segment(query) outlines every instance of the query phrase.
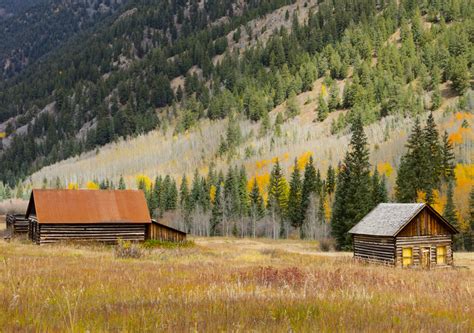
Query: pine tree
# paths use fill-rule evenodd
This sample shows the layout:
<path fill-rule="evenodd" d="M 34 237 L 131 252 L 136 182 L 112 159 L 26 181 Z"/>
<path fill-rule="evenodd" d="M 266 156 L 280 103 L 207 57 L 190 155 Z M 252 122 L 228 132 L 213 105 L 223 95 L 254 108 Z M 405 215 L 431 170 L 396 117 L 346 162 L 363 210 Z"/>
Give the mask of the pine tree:
<path fill-rule="evenodd" d="M 229 167 L 224 184 L 224 199 L 225 215 L 234 219 L 238 218 L 240 210 L 239 182 L 238 177 L 239 177 L 238 170 L 232 167 Z"/>
<path fill-rule="evenodd" d="M 333 235 L 336 239 L 338 249 L 351 248 L 351 239 L 347 232 L 367 214 L 373 207 L 370 198 L 370 191 L 371 183 L 370 174 L 369 151 L 367 145 L 367 138 L 364 132 L 362 120 L 359 115 L 354 121 L 351 128 L 352 134 L 349 150 L 346 154 L 341 175 L 338 179 L 332 219 Z M 342 190 L 338 190 L 341 186 Z"/>
<path fill-rule="evenodd" d="M 427 156 L 425 158 L 426 164 L 421 166 L 425 172 L 424 176 L 426 181 L 425 190 L 431 189 L 432 190 L 439 186 L 440 177 L 442 168 L 442 163 L 441 148 L 439 142 L 439 136 L 434 119 L 433 115 L 434 114 L 430 113 L 427 119 L 426 125 L 423 131 L 422 139 L 424 142 L 424 152 Z"/>
<path fill-rule="evenodd" d="M 181 210 L 185 226 L 189 232 L 191 229 L 191 211 L 192 209 L 190 199 L 190 195 L 188 183 L 186 175 L 183 175 L 180 186 L 179 193 L 179 206 Z"/>
<path fill-rule="evenodd" d="M 425 146 L 423 140 L 423 132 L 418 118 L 416 118 L 413 128 L 406 145 L 407 149 L 407 153 L 403 156 L 397 173 L 396 186 L 396 201 L 407 203 L 417 201 L 418 191 L 423 191 L 426 187 L 425 182 L 426 170 L 425 168 L 427 155 L 425 152 Z"/>
<path fill-rule="evenodd" d="M 288 203 L 288 185 L 286 180 L 282 172 L 278 159 L 277 159 L 270 176 L 270 180 L 268 194 L 268 208 L 274 211 L 277 215 L 280 221 L 280 235 L 281 239 L 285 235 L 287 230 L 285 225 L 287 213 Z"/>
<path fill-rule="evenodd" d="M 453 186 L 454 186 L 452 181 L 451 180 L 448 184 L 447 193 L 447 198 L 446 205 L 445 205 L 443 213 L 443 217 L 454 226 L 457 228 L 458 226 L 457 214 L 456 209 L 453 198 Z"/>
<path fill-rule="evenodd" d="M 447 131 L 445 131 L 442 139 L 441 158 L 441 174 L 444 182 L 449 182 L 454 180 L 455 176 L 454 171 L 455 165 L 454 161 L 455 157 L 453 150 L 453 147 L 449 139 Z"/>
<path fill-rule="evenodd" d="M 316 169 L 315 169 L 312 156 L 311 155 L 305 167 L 304 173 L 304 177 L 302 187 L 301 196 L 300 215 L 301 213 L 300 219 L 304 225 L 307 221 L 307 211 L 309 207 L 311 199 L 316 193 L 316 186 L 315 188 L 316 180 Z M 305 238 L 304 231 L 305 227 L 300 229 L 301 234 L 301 238 Z"/>
<path fill-rule="evenodd" d="M 249 196 L 247 186 L 248 181 L 247 176 L 247 174 L 244 166 L 241 166 L 239 176 L 238 183 L 239 195 L 239 199 L 240 209 L 239 214 L 241 219 L 245 216 L 247 216 L 249 211 Z"/>
<path fill-rule="evenodd" d="M 322 122 L 323 121 L 327 118 L 329 112 L 329 108 L 322 94 L 319 95 L 318 104 L 318 120 Z"/>
<path fill-rule="evenodd" d="M 330 196 L 334 191 L 335 189 L 335 182 L 336 180 L 335 171 L 334 169 L 330 164 L 327 171 L 327 178 L 326 182 L 327 192 Z"/>
<path fill-rule="evenodd" d="M 167 196 L 166 201 L 166 211 L 169 211 L 177 209 L 178 191 L 176 181 L 173 179 L 170 184 L 168 188 Z"/>
<path fill-rule="evenodd" d="M 124 190 L 126 189 L 126 185 L 123 177 L 121 174 L 119 181 L 118 188 L 120 190 Z"/>
<path fill-rule="evenodd" d="M 264 204 L 256 178 L 255 178 L 253 182 L 252 188 L 249 195 L 250 204 L 249 211 L 252 222 L 252 236 L 256 238 L 256 227 L 257 221 L 264 217 L 265 211 Z"/>
<path fill-rule="evenodd" d="M 219 234 L 218 231 L 219 226 L 222 224 L 223 219 L 224 209 L 222 199 L 223 201 L 222 194 L 221 185 L 217 183 L 215 195 L 214 202 L 212 206 L 210 224 L 210 235 L 212 236 L 216 236 Z"/>
<path fill-rule="evenodd" d="M 293 171 L 291 175 L 288 203 L 288 217 L 289 221 L 294 228 L 298 228 L 302 226 L 301 211 L 302 186 L 300 171 L 298 167 L 297 159 L 295 159 Z"/>
<path fill-rule="evenodd" d="M 372 178 L 371 189 L 371 198 L 372 206 L 374 207 L 381 203 L 387 202 L 387 194 L 385 181 L 385 177 L 380 178 L 377 168 L 375 168 Z"/>
<path fill-rule="evenodd" d="M 341 249 L 346 248 L 347 236 L 347 232 L 349 229 L 346 223 L 349 219 L 349 215 L 346 206 L 346 202 L 349 196 L 348 189 L 345 185 L 349 183 L 350 179 L 350 174 L 348 169 L 345 164 L 340 165 L 337 177 L 337 185 L 335 193 L 335 198 L 332 211 L 331 224 L 331 234 L 336 239 L 337 249 Z M 346 153 L 346 159 L 348 159 L 348 153 Z"/>

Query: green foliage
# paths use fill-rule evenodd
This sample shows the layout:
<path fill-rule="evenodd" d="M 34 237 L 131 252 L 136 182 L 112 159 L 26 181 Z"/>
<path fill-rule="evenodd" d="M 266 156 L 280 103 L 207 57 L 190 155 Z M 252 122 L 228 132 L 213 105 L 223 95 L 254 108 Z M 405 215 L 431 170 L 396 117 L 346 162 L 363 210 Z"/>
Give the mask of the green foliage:
<path fill-rule="evenodd" d="M 447 193 L 447 199 L 446 204 L 444 208 L 443 215 L 444 218 L 454 226 L 458 229 L 458 222 L 456 208 L 453 199 L 453 186 L 454 186 L 452 181 L 451 180 L 448 184 Z"/>
<path fill-rule="evenodd" d="M 224 206 L 223 202 L 221 185 L 217 183 L 214 201 L 212 206 L 210 224 L 210 235 L 213 236 L 217 236 L 218 234 L 218 228 L 221 223 L 222 225 L 224 210 Z"/>
<path fill-rule="evenodd" d="M 317 108 L 318 115 L 318 119 L 319 121 L 323 121 L 327 118 L 329 111 L 328 105 L 327 104 L 322 94 L 319 95 L 318 104 L 318 110 Z"/>
<path fill-rule="evenodd" d="M 298 103 L 296 99 L 296 94 L 292 91 L 288 99 L 287 103 L 287 107 L 286 111 L 288 119 L 289 118 L 293 118 L 299 114 L 300 113 L 300 109 Z"/>
<path fill-rule="evenodd" d="M 291 176 L 288 200 L 288 217 L 289 221 L 294 228 L 301 227 L 303 221 L 302 218 L 302 207 L 301 203 L 302 197 L 302 186 L 303 186 L 301 178 L 300 170 L 299 170 L 296 158 Z"/>
<path fill-rule="evenodd" d="M 357 117 L 351 127 L 352 135 L 350 145 L 350 149 L 347 153 L 343 163 L 340 168 L 338 176 L 334 203 L 331 222 L 332 234 L 336 241 L 338 249 L 346 249 L 351 247 L 351 240 L 347 232 L 367 214 L 373 206 L 370 196 L 371 181 L 370 175 L 369 152 L 361 118 Z"/>
<path fill-rule="evenodd" d="M 278 159 L 274 166 L 270 175 L 270 181 L 268 191 L 268 196 L 267 209 L 274 213 L 279 217 L 280 221 L 280 237 L 284 237 L 287 231 L 285 225 L 287 213 L 288 205 L 288 184 L 283 174 Z"/>
<path fill-rule="evenodd" d="M 142 245 L 143 248 L 148 249 L 154 249 L 156 248 L 171 249 L 192 248 L 196 246 L 195 242 L 192 240 L 187 240 L 179 242 L 175 242 L 158 240 L 146 240 Z"/>

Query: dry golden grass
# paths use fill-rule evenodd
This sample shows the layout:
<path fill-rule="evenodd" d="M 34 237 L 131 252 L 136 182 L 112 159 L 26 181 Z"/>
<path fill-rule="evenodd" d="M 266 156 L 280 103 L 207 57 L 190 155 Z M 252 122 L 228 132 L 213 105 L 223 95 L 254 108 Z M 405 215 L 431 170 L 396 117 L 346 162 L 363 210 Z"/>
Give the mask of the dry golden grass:
<path fill-rule="evenodd" d="M 196 239 L 196 246 L 192 248 L 168 250 L 158 249 L 147 252 L 144 258 L 135 260 L 115 259 L 111 248 L 103 246 L 71 246 L 61 245 L 40 247 L 17 240 L 10 243 L 0 241 L 0 331 L 174 331 L 362 331 L 459 331 L 472 332 L 474 328 L 474 276 L 469 269 L 453 269 L 426 271 L 416 270 L 404 270 L 354 263 L 348 254 L 325 254 L 317 252 L 317 243 L 301 241 L 241 240 L 218 238 L 214 239 Z M 456 258 L 473 266 L 473 254 L 458 254 Z"/>

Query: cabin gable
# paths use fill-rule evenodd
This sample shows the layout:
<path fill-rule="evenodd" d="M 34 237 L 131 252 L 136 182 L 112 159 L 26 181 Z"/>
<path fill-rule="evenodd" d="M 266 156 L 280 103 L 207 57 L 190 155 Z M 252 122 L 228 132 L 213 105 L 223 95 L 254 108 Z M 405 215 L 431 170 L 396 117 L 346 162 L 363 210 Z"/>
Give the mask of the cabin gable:
<path fill-rule="evenodd" d="M 410 222 L 399 231 L 397 235 L 398 237 L 421 236 L 428 236 L 449 235 L 453 234 L 452 229 L 447 226 L 445 222 L 430 209 L 426 205 Z"/>

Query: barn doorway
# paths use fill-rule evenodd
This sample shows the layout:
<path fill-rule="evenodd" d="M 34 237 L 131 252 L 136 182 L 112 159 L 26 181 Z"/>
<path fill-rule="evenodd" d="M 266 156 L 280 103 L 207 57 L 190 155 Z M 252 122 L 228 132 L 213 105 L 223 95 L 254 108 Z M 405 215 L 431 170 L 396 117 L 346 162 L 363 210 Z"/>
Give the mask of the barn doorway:
<path fill-rule="evenodd" d="M 421 250 L 421 264 L 423 269 L 429 269 L 430 267 L 430 247 L 422 247 Z"/>

